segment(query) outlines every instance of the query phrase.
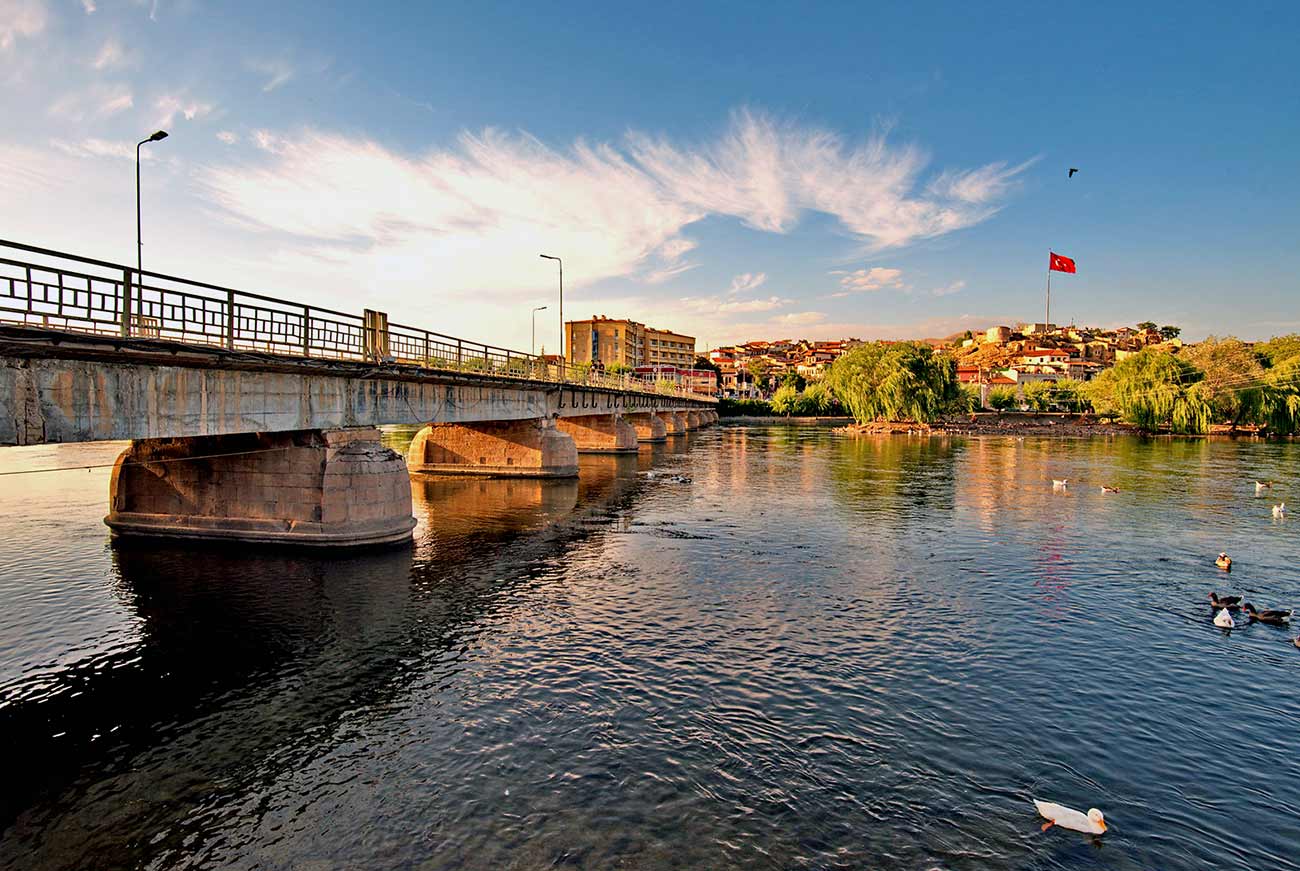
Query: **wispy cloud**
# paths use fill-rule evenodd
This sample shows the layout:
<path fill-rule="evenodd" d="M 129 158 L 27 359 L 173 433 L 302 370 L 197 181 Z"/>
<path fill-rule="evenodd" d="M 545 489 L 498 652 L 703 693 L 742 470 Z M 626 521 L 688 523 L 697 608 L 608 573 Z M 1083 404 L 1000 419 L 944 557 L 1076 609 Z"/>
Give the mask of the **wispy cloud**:
<path fill-rule="evenodd" d="M 0 50 L 7 50 L 13 47 L 19 38 L 31 38 L 40 34 L 48 24 L 49 16 L 44 0 L 0 0 Z"/>
<path fill-rule="evenodd" d="M 87 119 L 108 117 L 130 108 L 134 105 L 133 95 L 126 86 L 114 84 L 94 84 L 84 90 L 67 94 L 53 101 L 46 110 L 50 116 L 73 122 L 81 122 Z"/>
<path fill-rule="evenodd" d="M 70 156 L 84 158 L 99 158 L 108 157 L 135 160 L 135 142 L 117 141 L 95 138 L 87 138 L 75 142 L 63 140 L 51 140 L 51 145 L 58 150 Z M 146 151 L 141 154 L 142 160 L 152 159 L 152 155 Z"/>
<path fill-rule="evenodd" d="M 805 327 L 821 323 L 826 320 L 826 314 L 812 310 L 781 315 L 773 319 L 773 323 L 783 326 L 790 326 Z"/>
<path fill-rule="evenodd" d="M 930 291 L 933 296 L 940 297 L 955 294 L 963 290 L 966 286 L 966 281 L 962 280 L 957 280 L 945 286 L 935 288 Z"/>
<path fill-rule="evenodd" d="M 902 289 L 906 287 L 902 280 L 902 270 L 894 268 L 873 267 L 846 272 L 839 271 L 831 273 L 840 275 L 839 282 L 844 291 L 833 295 L 837 298 L 860 292 L 870 292 L 887 288 Z"/>
<path fill-rule="evenodd" d="M 81 0 L 81 4 L 84 10 L 85 14 L 89 15 L 94 13 L 97 9 L 96 0 Z"/>
<path fill-rule="evenodd" d="M 727 294 L 734 295 L 751 291 L 758 288 L 766 282 L 766 273 L 745 273 L 738 275 L 733 278 Z"/>
<path fill-rule="evenodd" d="M 294 77 L 296 70 L 286 59 L 265 59 L 251 60 L 247 62 L 248 69 L 264 76 L 265 80 L 262 86 L 262 91 L 268 93 L 274 91 L 288 82 Z"/>
<path fill-rule="evenodd" d="M 689 311 L 699 314 L 734 314 L 767 312 L 793 304 L 793 300 L 776 296 L 772 296 L 766 299 L 739 300 L 727 298 L 685 298 L 680 301 L 683 307 Z"/>
<path fill-rule="evenodd" d="M 200 101 L 187 96 L 171 94 L 159 97 L 155 102 L 155 108 L 159 113 L 156 122 L 159 127 L 166 127 L 172 124 L 179 118 L 183 118 L 188 121 L 200 119 L 210 114 L 215 107 L 211 104 Z"/>
<path fill-rule="evenodd" d="M 92 62 L 92 67 L 96 70 L 101 71 L 117 69 L 130 65 L 131 57 L 118 39 L 109 38 L 103 45 Z"/>
<path fill-rule="evenodd" d="M 215 135 L 218 140 L 227 145 L 233 145 L 239 143 L 239 135 L 233 132 L 227 130 L 217 131 Z"/>
<path fill-rule="evenodd" d="M 756 113 L 740 112 L 722 139 L 693 149 L 632 133 L 624 146 L 578 142 L 560 151 L 525 134 L 509 135 L 494 130 L 462 134 L 454 146 L 412 155 L 397 153 L 373 141 L 311 130 L 288 133 L 256 131 L 252 141 L 267 154 L 263 160 L 212 166 L 200 176 L 206 192 L 234 221 L 298 237 L 296 256 L 333 263 L 343 256 L 372 275 L 379 264 L 400 263 L 406 272 L 440 260 L 456 265 L 437 274 L 447 289 L 532 287 L 536 281 L 536 251 L 551 248 L 583 252 L 581 269 L 572 270 L 574 284 L 632 275 L 647 283 L 667 281 L 690 267 L 680 259 L 696 245 L 680 231 L 709 215 L 729 215 L 769 232 L 788 232 L 804 210 L 829 211 L 865 243 L 895 245 L 975 223 L 991 213 L 988 202 L 971 211 L 951 192 L 962 185 L 949 177 L 941 194 L 914 193 L 925 159 L 914 147 L 894 147 L 878 139 L 851 146 L 829 133 L 780 124 Z M 1018 171 L 985 167 L 981 178 L 1008 186 Z M 753 273 L 738 277 L 737 294 L 758 287 L 764 279 Z"/>

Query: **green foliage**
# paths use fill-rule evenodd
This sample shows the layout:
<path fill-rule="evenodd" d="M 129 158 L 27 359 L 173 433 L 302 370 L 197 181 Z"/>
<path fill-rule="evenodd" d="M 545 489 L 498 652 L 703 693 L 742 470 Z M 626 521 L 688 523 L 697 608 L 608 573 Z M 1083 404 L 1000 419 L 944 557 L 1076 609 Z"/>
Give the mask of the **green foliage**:
<path fill-rule="evenodd" d="M 822 382 L 816 382 L 807 386 L 800 395 L 799 405 L 801 414 L 812 416 L 825 415 L 834 411 L 835 399 L 829 386 Z"/>
<path fill-rule="evenodd" d="M 1086 410 L 1088 406 L 1088 399 L 1085 392 L 1085 383 L 1074 379 L 1064 378 L 1054 383 L 1050 398 L 1052 408 L 1067 412 L 1080 413 Z"/>
<path fill-rule="evenodd" d="M 1023 399 L 1032 411 L 1051 411 L 1053 384 L 1043 381 L 1028 381 L 1022 387 Z"/>
<path fill-rule="evenodd" d="M 1149 431 L 1156 431 L 1166 425 L 1174 433 L 1193 434 L 1207 432 L 1213 418 L 1213 411 L 1208 398 L 1209 392 L 1199 384 L 1203 375 L 1194 365 L 1173 355 L 1148 348 L 1121 362 L 1113 368 L 1115 382 L 1114 401 L 1125 420 Z"/>
<path fill-rule="evenodd" d="M 745 370 L 754 382 L 759 382 L 765 379 L 771 367 L 770 363 L 764 359 L 755 357 L 748 360 L 745 365 Z"/>
<path fill-rule="evenodd" d="M 1094 378 L 1082 385 L 1080 397 L 1092 406 L 1094 413 L 1103 418 L 1118 418 L 1121 413 L 1115 394 L 1117 385 L 1115 369 L 1111 368 L 1098 373 Z"/>
<path fill-rule="evenodd" d="M 1156 329 L 1157 325 L 1151 321 L 1145 321 L 1137 324 L 1136 327 L 1139 331 L 1152 330 Z"/>
<path fill-rule="evenodd" d="M 1016 389 L 1009 386 L 997 386 L 990 390 L 988 401 L 990 406 L 996 410 L 1001 411 L 1009 410 L 1018 406 L 1019 400 Z"/>
<path fill-rule="evenodd" d="M 664 393 L 673 393 L 680 389 L 678 383 L 672 379 L 666 378 L 660 378 L 655 383 L 655 388 L 657 392 Z"/>
<path fill-rule="evenodd" d="M 1265 377 L 1265 383 L 1261 393 L 1260 422 L 1266 424 L 1270 433 L 1278 435 L 1294 435 L 1300 432 L 1300 354 L 1291 357 L 1268 371 Z"/>
<path fill-rule="evenodd" d="M 771 396 L 770 405 L 774 413 L 788 416 L 795 412 L 798 404 L 799 392 L 793 384 L 784 384 Z"/>
<path fill-rule="evenodd" d="M 723 398 L 718 401 L 717 410 L 720 417 L 751 416 L 769 416 L 774 413 L 771 404 L 767 401 L 751 399 L 731 399 Z"/>
<path fill-rule="evenodd" d="M 1176 326 L 1168 325 L 1162 326 L 1158 330 L 1162 338 L 1166 341 L 1168 341 L 1178 337 L 1181 333 L 1181 328 Z"/>
<path fill-rule="evenodd" d="M 1289 360 L 1300 357 L 1300 334 L 1291 334 L 1285 336 L 1275 337 L 1266 342 L 1256 344 L 1254 350 L 1263 365 L 1270 367 L 1276 367 Z"/>
<path fill-rule="evenodd" d="M 781 385 L 784 386 L 790 385 L 794 387 L 796 391 L 802 391 L 806 385 L 806 381 L 803 376 L 799 374 L 794 370 L 787 370 L 781 380 Z"/>
<path fill-rule="evenodd" d="M 619 362 L 610 363 L 606 368 L 606 373 L 612 376 L 621 376 L 633 372 L 633 367 L 627 365 Z"/>
<path fill-rule="evenodd" d="M 876 342 L 861 345 L 838 358 L 830 368 L 826 380 L 835 396 L 860 423 L 880 420 L 930 422 L 949 410 L 957 399 L 959 390 L 954 359 L 948 356 L 935 354 L 929 346 L 919 343 L 884 344 Z"/>
<path fill-rule="evenodd" d="M 1198 386 L 1198 392 L 1211 406 L 1214 421 L 1238 424 L 1244 421 L 1261 419 L 1264 398 L 1263 383 L 1264 370 L 1252 348 L 1234 337 L 1220 338 L 1210 336 L 1205 341 L 1184 349 L 1178 356 L 1202 371 L 1202 378 Z"/>

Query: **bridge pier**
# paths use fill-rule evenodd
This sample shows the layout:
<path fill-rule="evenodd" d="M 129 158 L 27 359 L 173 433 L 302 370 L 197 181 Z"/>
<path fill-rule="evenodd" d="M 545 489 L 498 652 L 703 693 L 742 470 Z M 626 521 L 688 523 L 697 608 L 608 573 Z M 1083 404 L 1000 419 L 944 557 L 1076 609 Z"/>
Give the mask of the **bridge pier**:
<path fill-rule="evenodd" d="M 417 432 L 408 449 L 407 466 L 414 473 L 485 475 L 503 477 L 570 477 L 578 475 L 577 448 L 573 437 L 559 430 L 551 418 L 469 423 L 436 423 L 427 425 Z"/>
<path fill-rule="evenodd" d="M 671 425 L 668 429 L 669 435 L 685 435 L 690 429 L 686 415 L 681 412 L 674 411 L 665 414 L 665 423 L 668 424 L 671 419 Z"/>
<path fill-rule="evenodd" d="M 658 443 L 667 441 L 668 430 L 663 419 L 654 412 L 639 412 L 625 415 L 625 419 L 634 426 L 638 442 Z"/>
<path fill-rule="evenodd" d="M 686 414 L 688 429 L 691 430 L 695 430 L 699 429 L 704 425 L 701 414 L 696 411 L 688 411 Z"/>
<path fill-rule="evenodd" d="M 636 428 L 617 413 L 598 415 L 561 417 L 556 420 L 556 426 L 562 432 L 567 434 L 573 439 L 578 453 L 637 453 L 638 436 Z"/>
<path fill-rule="evenodd" d="M 336 547 L 408 541 L 415 523 L 411 510 L 410 482 L 401 455 L 381 445 L 378 429 L 364 427 L 137 440 L 117 458 L 110 483 L 110 511 L 105 520 L 115 536 L 144 536 Z"/>

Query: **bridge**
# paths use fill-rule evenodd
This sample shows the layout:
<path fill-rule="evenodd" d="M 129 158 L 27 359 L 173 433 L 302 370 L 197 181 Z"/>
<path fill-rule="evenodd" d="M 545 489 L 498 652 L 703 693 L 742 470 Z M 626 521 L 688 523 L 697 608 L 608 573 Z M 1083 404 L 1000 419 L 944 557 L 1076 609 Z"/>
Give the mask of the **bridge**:
<path fill-rule="evenodd" d="M 107 522 L 114 534 L 334 546 L 387 543 L 408 539 L 412 528 L 410 475 L 577 476 L 579 452 L 636 453 L 639 442 L 663 441 L 717 421 L 715 401 L 668 382 L 649 383 L 391 322 L 385 312 L 347 313 L 0 239 L 0 445 L 130 439 L 112 471 Z M 381 445 L 378 426 L 415 425 L 419 428 L 405 457 Z"/>

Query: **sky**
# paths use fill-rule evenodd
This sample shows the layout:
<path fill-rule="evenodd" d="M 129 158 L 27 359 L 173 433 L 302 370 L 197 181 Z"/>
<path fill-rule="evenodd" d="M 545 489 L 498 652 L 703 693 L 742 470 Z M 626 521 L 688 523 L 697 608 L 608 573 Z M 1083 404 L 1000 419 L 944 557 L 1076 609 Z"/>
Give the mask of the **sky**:
<path fill-rule="evenodd" d="M 0 0 L 0 238 L 122 263 L 134 261 L 134 144 L 160 127 L 171 135 L 142 149 L 143 256 L 145 268 L 350 312 L 379 308 L 395 322 L 525 350 L 537 306 L 537 345 L 556 348 L 559 323 L 556 265 L 540 252 L 564 258 L 564 317 L 626 317 L 697 336 L 700 349 L 753 338 L 921 338 L 1042 318 L 1049 249 L 1076 259 L 1078 274 L 1053 276 L 1053 321 L 1112 327 L 1144 320 L 1183 326 L 1185 338 L 1232 334 L 1249 340 L 1300 330 L 1300 3 L 1012 4 L 928 3 L 253 3 L 207 0 Z"/>

